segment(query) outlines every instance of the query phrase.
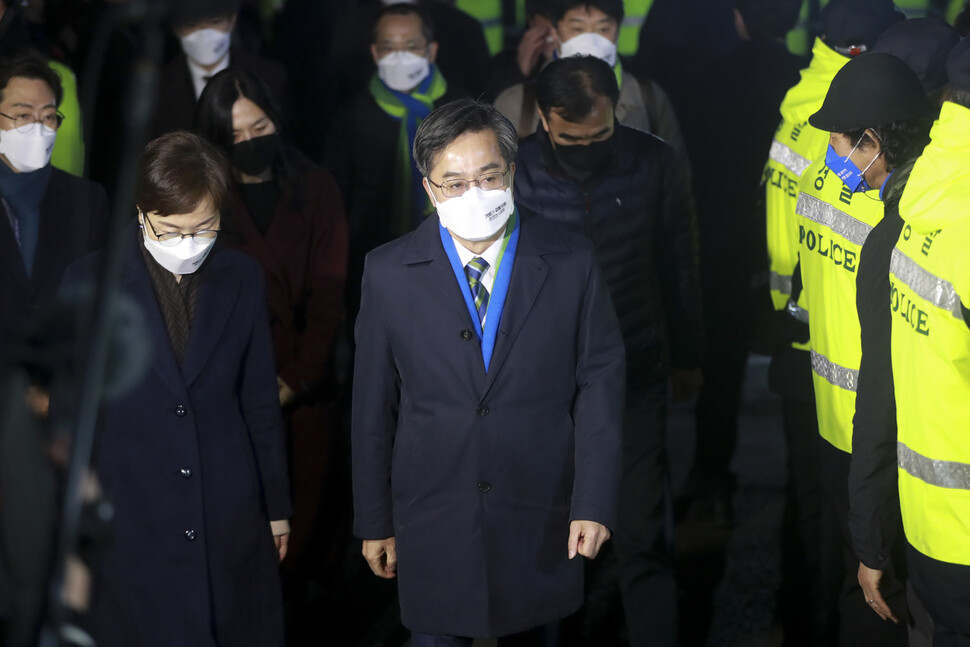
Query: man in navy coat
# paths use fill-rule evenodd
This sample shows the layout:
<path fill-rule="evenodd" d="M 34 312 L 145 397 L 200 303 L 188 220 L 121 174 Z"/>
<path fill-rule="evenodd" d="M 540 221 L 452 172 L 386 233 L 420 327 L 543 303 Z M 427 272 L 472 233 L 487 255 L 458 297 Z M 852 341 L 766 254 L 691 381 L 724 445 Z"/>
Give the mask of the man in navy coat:
<path fill-rule="evenodd" d="M 590 243 L 515 206 L 512 196 L 517 138 L 512 124 L 488 104 L 461 99 L 436 109 L 419 125 L 413 151 L 425 188 L 438 211 L 411 233 L 372 252 L 366 259 L 356 332 L 357 348 L 353 405 L 353 468 L 356 535 L 363 539 L 363 553 L 374 573 L 387 578 L 398 576 L 402 621 L 412 632 L 412 645 L 471 645 L 472 638 L 519 636 L 577 611 L 583 601 L 583 567 L 578 555 L 593 559 L 610 534 L 616 513 L 625 371 L 624 350 L 618 323 Z"/>

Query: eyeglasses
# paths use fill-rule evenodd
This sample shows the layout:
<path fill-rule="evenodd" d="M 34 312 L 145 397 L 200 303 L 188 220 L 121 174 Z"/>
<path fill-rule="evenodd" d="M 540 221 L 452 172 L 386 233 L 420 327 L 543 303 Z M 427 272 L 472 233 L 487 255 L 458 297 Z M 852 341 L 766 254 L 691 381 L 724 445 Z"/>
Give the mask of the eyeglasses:
<path fill-rule="evenodd" d="M 394 52 L 408 52 L 414 54 L 422 55 L 428 51 L 428 42 L 409 41 L 401 45 L 395 45 L 385 42 L 377 43 L 376 47 L 378 58 L 382 58 Z"/>
<path fill-rule="evenodd" d="M 501 173 L 495 172 L 480 175 L 476 180 L 456 179 L 448 180 L 439 185 L 428 178 L 428 182 L 439 189 L 447 197 L 458 197 L 464 194 L 473 184 L 485 191 L 500 189 L 504 187 L 506 182 L 505 179 L 511 170 L 511 166 Z"/>
<path fill-rule="evenodd" d="M 144 220 L 149 226 L 153 234 L 160 244 L 167 247 L 173 247 L 179 244 L 184 238 L 188 237 L 194 239 L 215 239 L 220 229 L 206 230 L 201 230 L 191 233 L 169 232 L 158 233 L 145 213 L 142 214 Z"/>
<path fill-rule="evenodd" d="M 58 112 L 52 112 L 39 117 L 29 113 L 23 113 L 11 116 L 1 112 L 0 115 L 9 119 L 14 122 L 14 128 L 20 132 L 27 132 L 33 124 L 40 122 L 45 126 L 53 130 L 57 130 L 64 120 L 64 115 Z"/>

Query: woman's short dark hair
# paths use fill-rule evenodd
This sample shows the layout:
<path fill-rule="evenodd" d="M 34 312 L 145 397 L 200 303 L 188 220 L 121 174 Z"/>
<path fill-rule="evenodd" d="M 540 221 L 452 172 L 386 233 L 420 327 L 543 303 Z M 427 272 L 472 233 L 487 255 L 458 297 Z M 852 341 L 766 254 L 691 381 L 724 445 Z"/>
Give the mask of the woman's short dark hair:
<path fill-rule="evenodd" d="M 55 98 L 55 105 L 60 107 L 63 97 L 62 84 L 59 75 L 52 69 L 47 61 L 38 55 L 34 54 L 27 54 L 0 60 L 0 101 L 3 101 L 3 93 L 12 78 L 18 77 L 44 81 L 50 88 Z"/>
<path fill-rule="evenodd" d="M 518 138 L 513 124 L 491 104 L 470 99 L 459 99 L 435 109 L 418 127 L 413 144 L 413 155 L 417 166 L 422 175 L 428 176 L 439 154 L 456 139 L 467 133 L 490 131 L 494 133 L 503 159 L 509 166 L 514 162 L 518 147 Z"/>
<path fill-rule="evenodd" d="M 135 194 L 136 205 L 145 213 L 156 213 L 162 216 L 190 213 L 206 201 L 210 202 L 212 209 L 220 211 L 229 202 L 231 191 L 231 173 L 228 161 L 220 150 L 198 135 L 184 131 L 174 131 L 149 142 L 140 158 Z"/>
<path fill-rule="evenodd" d="M 863 150 L 874 147 L 875 143 L 865 130 L 871 130 L 875 132 L 879 139 L 883 156 L 889 169 L 893 169 L 903 162 L 917 158 L 929 142 L 929 133 L 933 117 L 929 115 L 909 121 L 888 124 L 842 133 L 854 144 L 859 141 L 859 149 Z"/>
<path fill-rule="evenodd" d="M 593 56 L 573 56 L 552 61 L 540 73 L 536 82 L 536 96 L 539 109 L 546 118 L 555 110 L 565 121 L 575 123 L 581 121 L 591 113 L 599 97 L 603 96 L 608 97 L 614 109 L 618 101 L 619 91 L 614 70 L 605 62 Z"/>
<path fill-rule="evenodd" d="M 622 22 L 624 15 L 624 9 L 623 0 L 552 0 L 551 5 L 551 12 L 554 24 L 556 24 L 562 20 L 568 11 L 581 7 L 587 10 L 591 8 L 597 9 L 616 21 L 619 26 Z"/>
<path fill-rule="evenodd" d="M 224 152 L 228 154 L 233 147 L 233 133 L 232 110 L 236 101 L 243 97 L 251 101 L 261 109 L 273 123 L 277 131 L 281 130 L 281 114 L 266 84 L 259 77 L 241 68 L 230 67 L 215 75 L 208 81 L 200 97 L 196 113 L 196 129 L 204 138 L 218 146 Z"/>
<path fill-rule="evenodd" d="M 970 90 L 956 88 L 948 85 L 943 90 L 941 94 L 941 103 L 948 101 L 969 109 L 970 109 Z"/>

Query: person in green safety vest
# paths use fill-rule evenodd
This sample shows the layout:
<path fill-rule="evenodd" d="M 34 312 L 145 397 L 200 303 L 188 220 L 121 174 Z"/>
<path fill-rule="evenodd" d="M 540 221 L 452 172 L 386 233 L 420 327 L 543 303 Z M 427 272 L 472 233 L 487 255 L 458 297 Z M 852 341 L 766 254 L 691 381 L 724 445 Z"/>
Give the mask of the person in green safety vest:
<path fill-rule="evenodd" d="M 455 6 L 477 20 L 481 25 L 490 54 L 493 56 L 502 51 L 504 44 L 503 13 L 503 0 L 455 0 Z"/>
<path fill-rule="evenodd" d="M 776 312 L 769 325 L 762 326 L 759 336 L 772 355 L 768 386 L 782 398 L 783 426 L 789 449 L 789 477 L 791 481 L 787 504 L 795 511 L 793 524 L 799 541 L 785 543 L 785 563 L 804 563 L 804 572 L 818 573 L 820 569 L 820 476 L 818 462 L 818 426 L 810 354 L 808 322 L 810 316 L 798 269 L 799 251 L 797 203 L 800 181 L 812 164 L 824 158 L 829 136 L 810 125 L 808 118 L 820 107 L 833 77 L 850 59 L 850 53 L 871 48 L 884 30 L 903 19 L 889 0 L 861 3 L 854 0 L 832 0 L 822 15 L 825 38 L 816 38 L 810 65 L 801 72 L 801 81 L 789 90 L 780 106 L 781 120 L 772 142 L 762 178 L 765 195 L 770 300 Z M 820 600 L 817 578 L 805 583 L 804 573 L 787 569 L 782 580 L 783 617 L 787 634 L 805 634 L 812 640 L 832 639 L 834 621 L 830 612 L 836 603 Z"/>
<path fill-rule="evenodd" d="M 967 433 L 970 405 L 970 257 L 967 253 L 970 237 L 970 42 L 966 39 L 951 52 L 947 65 L 949 87 L 939 116 L 930 133 L 930 142 L 916 163 L 898 206 L 904 225 L 893 250 L 889 268 L 889 301 L 891 309 L 891 360 L 897 434 L 885 438 L 896 459 L 887 469 L 896 473 L 900 509 L 906 542 L 906 565 L 913 588 L 934 621 L 933 645 L 947 647 L 970 644 L 970 459 L 970 438 Z"/>
<path fill-rule="evenodd" d="M 819 434 L 818 446 L 822 515 L 820 576 L 823 600 L 833 605 L 832 624 L 846 644 L 905 644 L 906 624 L 885 622 L 871 610 L 857 580 L 858 562 L 848 528 L 849 507 L 848 482 L 853 439 L 852 433 L 862 352 L 859 318 L 856 311 L 856 281 L 863 244 L 884 215 L 883 195 L 888 180 L 898 170 L 922 151 L 929 128 L 931 105 L 915 72 L 895 55 L 870 51 L 849 61 L 834 77 L 821 109 L 809 118 L 810 124 L 830 134 L 826 156 L 808 168 L 802 178 L 796 210 L 799 269 L 809 319 L 811 366 Z M 905 590 L 898 577 L 887 577 L 883 583 L 885 602 L 893 608 L 893 617 L 906 617 Z"/>

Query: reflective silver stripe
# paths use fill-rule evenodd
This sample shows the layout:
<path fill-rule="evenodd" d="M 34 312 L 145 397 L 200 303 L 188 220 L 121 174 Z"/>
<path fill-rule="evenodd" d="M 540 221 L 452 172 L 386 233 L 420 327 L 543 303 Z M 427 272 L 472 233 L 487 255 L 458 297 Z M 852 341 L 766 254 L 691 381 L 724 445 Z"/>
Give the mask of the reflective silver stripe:
<path fill-rule="evenodd" d="M 769 275 L 769 286 L 771 290 L 775 290 L 784 294 L 791 294 L 792 278 L 790 275 L 781 275 L 776 272 L 771 271 Z"/>
<path fill-rule="evenodd" d="M 809 324 L 809 314 L 808 310 L 797 305 L 797 303 L 790 298 L 786 305 L 786 309 L 789 314 L 797 320 L 805 324 Z"/>
<path fill-rule="evenodd" d="M 931 459 L 916 452 L 901 442 L 897 442 L 897 451 L 898 465 L 910 475 L 928 484 L 944 488 L 970 490 L 970 464 L 957 462 Z"/>
<path fill-rule="evenodd" d="M 813 196 L 800 192 L 796 206 L 796 213 L 827 227 L 851 242 L 859 246 L 863 245 L 872 227 L 825 202 Z"/>
<path fill-rule="evenodd" d="M 629 16 L 624 16 L 621 23 L 622 27 L 641 27 L 645 23 L 646 15 L 631 15 Z"/>
<path fill-rule="evenodd" d="M 963 319 L 960 297 L 951 283 L 932 274 L 896 248 L 892 254 L 890 270 L 914 292 L 923 299 L 952 314 L 959 319 Z"/>
<path fill-rule="evenodd" d="M 783 165 L 791 172 L 799 178 L 812 162 L 799 154 L 786 145 L 777 140 L 773 140 L 769 154 L 770 159 Z"/>
<path fill-rule="evenodd" d="M 836 364 L 824 356 L 812 349 L 811 356 L 812 371 L 834 385 L 849 391 L 856 392 L 857 386 L 859 371 L 855 369 L 846 368 Z"/>

